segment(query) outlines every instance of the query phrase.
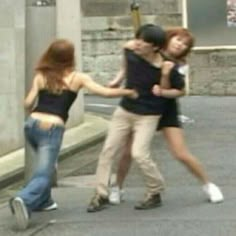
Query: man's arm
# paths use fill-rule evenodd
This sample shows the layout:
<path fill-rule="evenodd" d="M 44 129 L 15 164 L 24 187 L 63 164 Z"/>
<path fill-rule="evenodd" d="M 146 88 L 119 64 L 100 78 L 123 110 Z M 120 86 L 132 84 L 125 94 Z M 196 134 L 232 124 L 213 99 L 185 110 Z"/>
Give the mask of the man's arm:
<path fill-rule="evenodd" d="M 116 75 L 114 79 L 109 82 L 107 86 L 111 88 L 115 88 L 120 87 L 122 82 L 125 78 L 125 73 L 126 75 L 125 65 L 122 64 L 122 66 Z"/>
<path fill-rule="evenodd" d="M 126 65 L 125 57 L 123 54 L 122 60 L 122 64 L 120 69 L 113 80 L 110 81 L 107 86 L 113 88 L 119 87 L 124 79 L 125 79 L 126 75 L 126 70 L 127 66 Z M 128 49 L 133 50 L 135 46 L 135 40 L 131 40 L 127 42 L 126 42 L 123 47 L 123 49 Z"/>

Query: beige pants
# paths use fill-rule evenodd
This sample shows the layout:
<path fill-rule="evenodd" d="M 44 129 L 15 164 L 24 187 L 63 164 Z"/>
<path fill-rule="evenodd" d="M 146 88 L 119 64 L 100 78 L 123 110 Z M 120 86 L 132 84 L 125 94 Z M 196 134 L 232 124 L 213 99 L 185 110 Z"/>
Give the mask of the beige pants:
<path fill-rule="evenodd" d="M 152 139 L 155 133 L 158 121 L 160 117 L 156 115 L 138 115 L 127 111 L 120 107 L 118 107 L 115 111 L 112 118 L 106 140 L 99 158 L 97 169 L 97 186 L 96 190 L 98 194 L 104 197 L 108 197 L 108 186 L 111 172 L 112 162 L 114 158 L 118 156 L 122 153 L 122 149 L 124 148 L 130 133 L 133 132 L 133 140 L 131 152 L 132 157 L 137 163 L 144 177 L 147 189 L 147 194 L 155 194 L 160 192 L 164 187 L 163 182 L 163 178 L 158 169 L 156 165 L 151 158 L 150 148 Z"/>

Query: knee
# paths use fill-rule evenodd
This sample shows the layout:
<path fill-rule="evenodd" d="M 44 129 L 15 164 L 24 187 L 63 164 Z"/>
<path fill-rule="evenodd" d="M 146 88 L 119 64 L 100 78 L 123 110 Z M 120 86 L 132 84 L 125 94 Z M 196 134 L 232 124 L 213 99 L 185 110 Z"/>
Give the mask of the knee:
<path fill-rule="evenodd" d="M 150 159 L 150 155 L 147 151 L 147 153 L 145 153 L 139 150 L 132 150 L 131 155 L 133 160 L 134 159 L 137 163 L 139 165 L 143 165 L 147 164 L 151 161 Z"/>

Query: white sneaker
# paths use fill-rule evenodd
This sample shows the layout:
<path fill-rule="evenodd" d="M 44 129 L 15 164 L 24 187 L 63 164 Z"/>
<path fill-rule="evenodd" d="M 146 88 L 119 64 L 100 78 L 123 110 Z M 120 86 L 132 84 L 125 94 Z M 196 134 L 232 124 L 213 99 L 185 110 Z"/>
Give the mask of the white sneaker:
<path fill-rule="evenodd" d="M 113 186 L 110 190 L 109 198 L 109 202 L 112 204 L 117 205 L 121 203 L 122 200 L 123 202 L 124 195 L 124 191 L 123 189 L 119 190 L 121 189 L 117 186 Z"/>
<path fill-rule="evenodd" d="M 52 204 L 42 209 L 42 211 L 51 211 L 59 209 L 58 208 L 58 204 L 56 202 L 52 202 Z"/>
<path fill-rule="evenodd" d="M 219 203 L 224 201 L 224 197 L 219 187 L 213 183 L 209 183 L 203 186 L 203 188 L 204 192 L 206 193 L 208 197 L 210 202 L 215 203 Z"/>
<path fill-rule="evenodd" d="M 12 205 L 13 210 L 15 215 L 17 224 L 19 228 L 19 229 L 23 230 L 27 228 L 29 221 L 29 215 L 26 207 L 24 201 L 19 197 L 17 197 L 13 199 L 11 203 Z"/>

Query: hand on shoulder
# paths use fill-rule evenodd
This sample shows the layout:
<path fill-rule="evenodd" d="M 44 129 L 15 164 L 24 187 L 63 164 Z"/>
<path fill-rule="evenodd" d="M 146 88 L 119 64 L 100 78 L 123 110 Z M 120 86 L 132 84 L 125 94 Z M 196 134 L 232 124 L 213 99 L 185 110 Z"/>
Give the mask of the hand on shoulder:
<path fill-rule="evenodd" d="M 171 70 L 174 68 L 175 64 L 174 62 L 170 61 L 164 61 L 162 64 L 162 75 L 169 75 Z"/>
<path fill-rule="evenodd" d="M 136 45 L 136 40 L 134 39 L 132 40 L 130 40 L 125 43 L 123 47 L 125 49 L 127 49 L 134 50 Z"/>

